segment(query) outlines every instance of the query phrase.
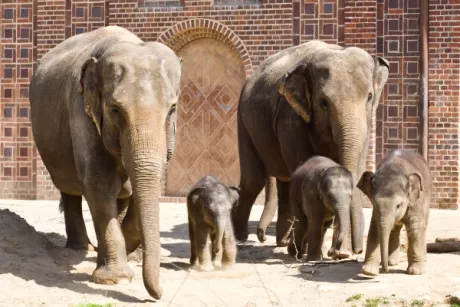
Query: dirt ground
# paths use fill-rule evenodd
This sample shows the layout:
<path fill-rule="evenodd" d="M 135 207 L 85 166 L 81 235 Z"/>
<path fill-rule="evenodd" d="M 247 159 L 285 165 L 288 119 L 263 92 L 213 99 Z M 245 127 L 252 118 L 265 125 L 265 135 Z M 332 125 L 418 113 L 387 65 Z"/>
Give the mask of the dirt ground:
<path fill-rule="evenodd" d="M 97 285 L 91 281 L 91 275 L 95 267 L 96 252 L 77 252 L 63 248 L 65 244 L 65 228 L 63 216 L 59 213 L 57 201 L 21 201 L 5 200 L 0 202 L 0 306 L 69 306 L 83 303 L 104 304 L 109 303 L 113 306 L 272 306 L 348 306 L 365 304 L 365 298 L 351 302 L 345 302 L 353 295 L 362 293 L 366 297 L 390 297 L 409 300 L 409 306 L 419 306 L 422 299 L 441 303 L 449 295 L 460 292 L 460 253 L 442 254 L 429 254 L 427 260 L 427 274 L 420 276 L 409 276 L 403 273 L 408 264 L 404 253 L 402 262 L 396 267 L 391 268 L 391 274 L 382 274 L 372 280 L 358 276 L 362 261 L 310 267 L 295 261 L 288 256 L 285 248 L 275 248 L 274 223 L 270 226 L 268 240 L 263 245 L 256 240 L 255 229 L 262 210 L 262 206 L 255 206 L 251 215 L 250 226 L 251 234 L 247 243 L 239 246 L 237 265 L 233 271 L 204 273 L 189 270 L 189 245 L 185 204 L 161 203 L 161 241 L 162 245 L 161 282 L 164 291 L 163 298 L 158 302 L 154 302 L 147 293 L 142 283 L 141 264 L 129 262 L 136 275 L 131 283 L 112 286 Z M 460 211 L 431 210 L 427 241 L 433 242 L 436 237 L 460 237 Z M 89 211 L 85 203 L 84 214 L 91 240 L 97 244 Z M 371 210 L 365 208 L 366 224 L 366 234 Z M 330 246 L 331 231 L 327 231 L 326 247 Z"/>

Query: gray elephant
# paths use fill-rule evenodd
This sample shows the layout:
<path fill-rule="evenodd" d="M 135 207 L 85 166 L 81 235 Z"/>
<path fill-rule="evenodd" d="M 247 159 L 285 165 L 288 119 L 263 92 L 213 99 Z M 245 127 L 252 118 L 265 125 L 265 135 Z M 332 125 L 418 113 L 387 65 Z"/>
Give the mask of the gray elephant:
<path fill-rule="evenodd" d="M 289 254 L 298 258 L 304 254 L 308 245 L 307 257 L 306 260 L 311 261 L 321 260 L 322 256 L 321 250 L 327 226 L 331 224 L 333 219 L 339 228 L 336 242 L 334 247 L 335 251 L 340 251 L 343 240 L 347 236 L 350 222 L 350 204 L 354 186 L 351 173 L 345 168 L 332 160 L 328 158 L 320 156 L 314 156 L 304 163 L 292 174 L 290 188 L 290 196 L 291 212 L 295 220 L 293 236 L 291 236 L 288 248 Z M 333 258 L 347 258 L 349 255 L 332 254 Z"/>
<path fill-rule="evenodd" d="M 238 200 L 238 189 L 234 187 L 227 187 L 213 176 L 207 176 L 200 179 L 191 189 L 187 197 L 188 220 L 191 251 L 190 263 L 203 271 L 211 271 L 216 267 L 230 268 L 235 264 L 237 249 L 231 219 L 231 211 Z M 212 248 L 210 249 L 208 237 L 210 238 Z M 199 264 L 196 263 L 198 258 Z"/>
<path fill-rule="evenodd" d="M 373 58 L 365 51 L 356 47 L 343 47 L 319 41 L 311 41 L 291 47 L 277 53 L 266 59 L 246 82 L 242 90 L 237 114 L 238 140 L 240 164 L 240 197 L 239 204 L 233 215 L 236 238 L 246 242 L 248 235 L 248 221 L 253 203 L 269 176 L 276 178 L 276 184 L 278 192 L 278 217 L 276 233 L 278 247 L 287 245 L 286 234 L 290 226 L 291 215 L 289 211 L 289 183 L 292 174 L 298 166 L 314 155 L 326 156 L 346 167 L 351 172 L 356 185 L 364 171 L 368 148 L 371 119 L 376 110 L 382 90 L 387 80 L 389 65 L 388 61 L 380 57 Z M 355 254 L 362 251 L 364 223 L 359 189 L 354 188 L 351 207 L 351 219 L 352 247 Z M 342 247 L 351 251 L 350 241 L 347 237 Z M 265 229 L 258 229 L 259 240 L 263 240 Z M 260 224 L 264 227 L 269 224 L 265 222 Z M 274 210 L 264 210 L 270 214 Z M 267 219 L 263 215 L 261 220 Z"/>
<path fill-rule="evenodd" d="M 431 178 L 429 166 L 420 154 L 407 150 L 396 150 L 387 155 L 382 161 L 374 173 L 366 171 L 357 186 L 370 198 L 373 204 L 372 218 L 368 235 L 365 261 L 362 268 L 362 273 L 368 275 L 379 275 L 379 262 L 381 261 L 384 272 L 388 272 L 388 265 L 397 265 L 399 261 L 400 239 L 400 232 L 403 224 L 406 228 L 408 239 L 408 264 L 407 273 L 414 275 L 424 274 L 425 269 L 426 247 L 426 234 L 431 198 Z"/>
<path fill-rule="evenodd" d="M 129 31 L 117 26 L 108 26 L 72 37 L 59 44 L 44 55 L 33 75 L 30 86 L 30 95 L 32 130 L 37 148 L 56 188 L 60 190 L 62 207 L 64 211 L 69 247 L 87 247 L 89 243 L 81 214 L 82 194 L 88 202 L 99 244 L 98 248 L 97 267 L 92 275 L 96 283 L 112 284 L 124 279 L 131 280 L 134 274 L 127 262 L 127 247 L 136 248 L 142 240 L 143 256 L 143 275 L 145 287 L 151 296 L 158 300 L 163 295 L 159 282 L 160 256 L 159 206 L 160 183 L 171 137 L 171 122 L 174 118 L 175 106 L 178 100 L 181 71 L 181 61 L 170 48 L 162 44 L 145 42 Z M 127 208 L 121 227 L 117 219 L 120 212 Z M 126 234 L 131 231 L 138 235 Z"/>

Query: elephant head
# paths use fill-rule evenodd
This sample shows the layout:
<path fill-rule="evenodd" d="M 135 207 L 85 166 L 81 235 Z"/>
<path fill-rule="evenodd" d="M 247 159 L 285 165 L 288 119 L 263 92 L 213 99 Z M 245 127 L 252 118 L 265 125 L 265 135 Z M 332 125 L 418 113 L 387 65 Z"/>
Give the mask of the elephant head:
<path fill-rule="evenodd" d="M 353 181 L 351 173 L 343 167 L 331 167 L 323 170 L 321 173 L 318 185 L 318 189 L 320 197 L 325 206 L 332 212 L 333 212 L 335 217 L 338 221 L 339 232 L 335 247 L 335 251 L 340 251 L 343 240 L 348 233 L 350 222 L 350 204 L 353 191 Z"/>
<path fill-rule="evenodd" d="M 358 184 L 358 188 L 362 190 L 369 198 L 372 202 L 374 211 L 373 214 L 378 230 L 379 235 L 382 265 L 384 272 L 388 272 L 389 244 L 390 233 L 396 224 L 401 224 L 404 217 L 408 209 L 415 206 L 419 200 L 420 196 L 420 192 L 424 190 L 420 174 L 412 173 L 407 175 L 401 167 L 395 166 L 379 170 L 375 173 L 368 171 L 365 172 Z"/>
<path fill-rule="evenodd" d="M 130 180 L 136 209 L 139 216 L 143 253 L 143 277 L 145 286 L 150 295 L 157 299 L 161 297 L 162 291 L 159 285 L 160 253 L 159 210 L 160 183 L 169 145 L 171 121 L 175 120 L 175 108 L 178 98 L 181 69 L 181 62 L 171 49 L 163 45 L 153 45 L 149 43 L 132 43 L 127 42 L 115 44 L 99 54 L 87 60 L 81 70 L 80 92 L 83 96 L 85 112 L 93 122 L 106 149 L 117 161 L 117 171 L 120 175 L 120 190 L 124 181 Z"/>
<path fill-rule="evenodd" d="M 283 76 L 279 82 L 279 91 L 285 98 L 294 111 L 308 124 L 308 136 L 316 154 L 326 156 L 335 160 L 350 171 L 356 184 L 364 171 L 369 141 L 370 128 L 372 117 L 376 111 L 382 90 L 387 80 L 389 72 L 389 63 L 386 59 L 379 57 L 373 58 L 362 49 L 354 47 L 343 48 L 337 46 L 318 48 L 310 57 L 305 57 Z M 352 202 L 351 210 L 352 218 L 352 230 L 361 228 L 357 224 L 362 213 L 360 202 Z M 352 231 L 353 242 L 359 242 L 360 235 L 358 231 Z"/>

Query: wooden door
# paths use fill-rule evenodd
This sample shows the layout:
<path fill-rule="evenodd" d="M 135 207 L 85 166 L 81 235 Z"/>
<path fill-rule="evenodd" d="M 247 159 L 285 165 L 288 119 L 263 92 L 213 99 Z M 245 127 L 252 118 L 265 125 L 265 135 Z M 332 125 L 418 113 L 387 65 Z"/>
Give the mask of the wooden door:
<path fill-rule="evenodd" d="M 226 184 L 238 186 L 239 180 L 239 164 L 237 140 L 237 108 L 240 92 L 245 80 L 245 75 L 242 62 L 238 54 L 223 42 L 209 38 L 205 38 L 193 41 L 182 48 L 177 54 L 183 59 L 182 67 L 181 88 L 180 100 L 178 104 L 176 141 L 174 153 L 168 167 L 166 190 L 167 196 L 186 196 L 190 188 L 197 180 L 206 175 L 214 175 Z"/>

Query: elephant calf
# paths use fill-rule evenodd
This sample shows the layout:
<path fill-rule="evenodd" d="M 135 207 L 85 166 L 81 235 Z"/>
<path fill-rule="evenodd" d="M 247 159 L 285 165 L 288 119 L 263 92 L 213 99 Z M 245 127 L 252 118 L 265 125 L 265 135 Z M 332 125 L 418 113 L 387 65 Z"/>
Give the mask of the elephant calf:
<path fill-rule="evenodd" d="M 373 204 L 373 212 L 368 237 L 365 260 L 362 270 L 363 275 L 378 275 L 380 258 L 384 272 L 388 272 L 388 265 L 398 265 L 400 244 L 399 238 L 402 225 L 406 227 L 408 239 L 408 264 L 407 273 L 415 275 L 423 274 L 425 270 L 426 246 L 426 230 L 428 221 L 431 198 L 431 177 L 428 164 L 420 154 L 406 150 L 396 150 L 387 155 L 374 173 L 366 171 L 357 186 L 370 198 Z"/>
<path fill-rule="evenodd" d="M 336 239 L 330 252 L 334 258 L 345 258 L 350 256 L 348 252 L 340 252 L 343 242 L 347 237 L 350 220 L 350 205 L 354 187 L 351 173 L 346 169 L 327 157 L 319 156 L 314 156 L 301 165 L 293 174 L 290 189 L 290 196 L 291 212 L 297 221 L 288 246 L 289 254 L 298 257 L 305 253 L 305 247 L 308 243 L 307 261 L 321 260 L 321 250 L 326 229 L 335 217 L 335 222 L 339 228 Z"/>
<path fill-rule="evenodd" d="M 188 220 L 189 226 L 189 235 L 191 247 L 191 255 L 190 262 L 192 266 L 195 266 L 197 257 L 199 261 L 199 269 L 203 271 L 211 271 L 216 267 L 220 267 L 229 268 L 235 264 L 237 249 L 231 219 L 231 212 L 239 197 L 238 189 L 233 187 L 227 187 L 220 182 L 213 176 L 205 176 L 198 181 L 191 189 L 187 197 Z M 212 258 L 208 238 L 210 235 L 212 247 Z"/>

